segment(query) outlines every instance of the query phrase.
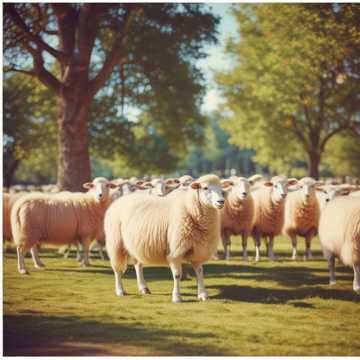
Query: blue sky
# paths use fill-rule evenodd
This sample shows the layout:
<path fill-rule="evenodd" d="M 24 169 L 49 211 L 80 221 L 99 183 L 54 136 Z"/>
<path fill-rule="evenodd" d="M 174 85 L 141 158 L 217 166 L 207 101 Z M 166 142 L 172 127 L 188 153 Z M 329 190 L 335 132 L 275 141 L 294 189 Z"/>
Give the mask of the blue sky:
<path fill-rule="evenodd" d="M 198 63 L 205 75 L 207 82 L 207 90 L 202 108 L 202 112 L 210 112 L 216 109 L 217 105 L 222 101 L 213 79 L 213 71 L 222 70 L 229 66 L 230 62 L 224 53 L 224 46 L 227 38 L 237 36 L 237 24 L 230 12 L 232 4 L 230 3 L 212 3 L 214 4 L 209 4 L 214 14 L 215 14 L 221 17 L 221 21 L 218 28 L 219 34 L 219 41 L 217 45 L 208 47 L 207 52 L 209 56 Z"/>

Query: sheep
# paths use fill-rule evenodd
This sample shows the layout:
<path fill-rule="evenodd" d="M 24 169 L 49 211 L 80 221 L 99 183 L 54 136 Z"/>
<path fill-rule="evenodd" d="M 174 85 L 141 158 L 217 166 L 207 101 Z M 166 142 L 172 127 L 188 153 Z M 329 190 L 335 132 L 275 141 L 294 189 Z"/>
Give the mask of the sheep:
<path fill-rule="evenodd" d="M 224 205 L 225 201 L 219 178 L 215 175 L 205 175 L 192 183 L 187 191 L 164 197 L 149 196 L 141 194 L 134 194 L 118 199 L 111 204 L 105 215 L 104 224 L 107 250 L 115 277 L 115 294 L 122 297 L 125 293 L 122 283 L 122 275 L 126 269 L 128 256 L 135 258 L 135 266 L 139 291 L 144 294 L 150 292 L 144 280 L 142 268 L 144 264 L 169 264 L 173 275 L 174 285 L 172 296 L 172 302 L 181 302 L 180 287 L 180 282 L 182 270 L 182 262 L 187 261 L 191 263 L 195 271 L 197 279 L 199 300 L 206 300 L 208 296 L 204 285 L 202 264 L 208 260 L 216 249 L 220 233 L 220 210 Z"/>
<path fill-rule="evenodd" d="M 324 209 L 320 217 L 319 230 L 319 236 L 325 258 L 327 259 L 331 285 L 336 283 L 335 274 L 335 257 L 340 258 L 344 265 L 353 266 L 354 271 L 353 290 L 360 295 L 360 197 L 340 196 L 330 202 Z"/>
<path fill-rule="evenodd" d="M 260 261 L 260 240 L 263 236 L 267 247 L 267 253 L 270 260 L 274 260 L 275 258 L 273 251 L 273 241 L 274 237 L 280 234 L 284 223 L 284 205 L 288 190 L 288 186 L 292 186 L 297 184 L 297 179 L 288 179 L 284 176 L 275 176 L 269 181 L 265 181 L 261 183 L 261 187 L 253 192 L 252 194 L 254 201 L 254 224 L 252 232 L 252 235 L 254 239 L 256 252 L 255 261 Z M 267 236 L 269 238 L 268 243 L 266 238 Z"/>
<path fill-rule="evenodd" d="M 95 178 L 92 182 L 84 183 L 82 187 L 92 190 L 86 193 L 78 193 L 64 192 L 52 194 L 36 193 L 24 196 L 15 203 L 11 213 L 11 225 L 14 241 L 17 247 L 18 261 L 18 269 L 21 274 L 28 274 L 25 267 L 24 256 L 27 251 L 31 249 L 35 267 L 40 268 L 44 267 L 37 253 L 36 245 L 43 242 L 56 244 L 59 245 L 80 242 L 84 249 L 82 264 L 86 267 L 90 265 L 88 258 L 89 246 L 92 239 L 101 237 L 103 230 L 103 222 L 104 214 L 111 200 L 108 190 L 117 186 L 104 178 Z"/>
<path fill-rule="evenodd" d="M 349 195 L 352 197 L 360 197 L 360 191 L 353 191 L 355 192 L 351 192 Z"/>
<path fill-rule="evenodd" d="M 17 193 L 10 193 L 12 194 L 4 193 L 3 196 L 3 237 L 4 241 L 6 239 L 10 241 L 12 240 L 12 234 L 11 229 L 10 216 L 11 210 L 16 201 L 22 197 L 28 194 L 29 193 L 23 192 L 19 192 Z"/>
<path fill-rule="evenodd" d="M 298 187 L 296 191 L 290 193 L 287 198 L 285 205 L 285 217 L 283 229 L 283 234 L 288 236 L 291 240 L 292 246 L 292 260 L 296 260 L 297 252 L 297 236 L 301 236 L 305 238 L 306 251 L 305 255 L 305 259 L 312 259 L 311 248 L 311 243 L 312 239 L 317 233 L 320 215 L 320 206 L 316 196 L 316 190 L 322 183 L 313 179 L 310 177 L 305 177 L 298 181 Z"/>
<path fill-rule="evenodd" d="M 319 203 L 320 208 L 320 212 L 322 211 L 329 201 L 340 195 L 348 195 L 353 189 L 354 188 L 350 185 L 346 184 L 336 185 L 332 184 L 328 184 L 326 185 L 322 185 L 317 187 L 316 196 Z"/>
<path fill-rule="evenodd" d="M 246 262 L 248 258 L 247 251 L 247 239 L 252 230 L 254 221 L 254 201 L 251 194 L 251 187 L 257 181 L 263 178 L 261 175 L 255 175 L 250 178 L 232 176 L 230 180 L 233 184 L 227 194 L 224 208 L 221 212 L 221 235 L 224 251 L 225 259 L 230 259 L 230 249 L 231 243 L 230 236 L 235 235 L 242 235 L 243 258 Z"/>

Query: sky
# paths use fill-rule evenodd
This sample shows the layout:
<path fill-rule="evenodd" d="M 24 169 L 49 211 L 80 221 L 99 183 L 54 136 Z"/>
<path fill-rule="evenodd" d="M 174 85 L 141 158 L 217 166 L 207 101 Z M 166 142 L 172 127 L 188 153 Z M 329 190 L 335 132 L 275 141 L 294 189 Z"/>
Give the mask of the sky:
<path fill-rule="evenodd" d="M 232 4 L 222 3 L 214 3 L 210 5 L 213 13 L 221 17 L 221 21 L 218 28 L 219 36 L 219 41 L 217 45 L 209 46 L 207 50 L 208 57 L 199 61 L 198 64 L 205 76 L 207 83 L 207 90 L 201 110 L 205 113 L 211 112 L 217 108 L 217 105 L 221 103 L 221 97 L 219 92 L 216 88 L 216 85 L 213 78 L 213 70 L 217 71 L 225 69 L 231 63 L 226 57 L 224 50 L 225 43 L 227 38 L 237 36 L 237 24 L 230 12 Z"/>

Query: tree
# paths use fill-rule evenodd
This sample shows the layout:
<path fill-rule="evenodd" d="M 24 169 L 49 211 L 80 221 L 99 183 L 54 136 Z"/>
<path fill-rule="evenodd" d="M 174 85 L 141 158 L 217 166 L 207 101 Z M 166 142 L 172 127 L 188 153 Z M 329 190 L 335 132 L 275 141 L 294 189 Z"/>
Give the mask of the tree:
<path fill-rule="evenodd" d="M 202 46 L 206 43 L 215 41 L 215 27 L 218 21 L 203 5 L 195 4 L 64 4 L 9 4 L 4 4 L 4 38 L 5 70 L 21 72 L 35 77 L 55 93 L 59 101 L 58 136 L 58 183 L 61 188 L 77 191 L 82 189 L 82 183 L 88 181 L 91 176 L 88 127 L 91 107 L 95 97 L 110 96 L 116 92 L 121 100 L 121 107 L 141 105 L 142 110 L 148 113 L 160 133 L 169 136 L 170 143 L 184 144 L 189 134 L 189 140 L 196 140 L 196 126 L 204 121 L 198 112 L 204 87 L 202 75 L 194 65 L 194 61 L 204 56 Z"/>
<path fill-rule="evenodd" d="M 54 95 L 44 86 L 40 84 L 34 79 L 22 74 L 18 74 L 4 79 L 4 105 L 3 110 L 4 128 L 3 148 L 4 168 L 4 186 L 10 186 L 16 171 L 22 163 L 26 162 L 31 170 L 42 168 L 46 163 L 49 168 L 53 168 L 54 164 L 50 161 L 56 157 L 56 103 Z"/>
<path fill-rule="evenodd" d="M 268 164 L 272 170 L 278 171 L 291 168 L 295 160 L 306 160 L 309 175 L 315 178 L 319 178 L 319 165 L 327 143 L 334 136 L 347 129 L 360 130 L 360 29 L 359 25 L 360 7 L 354 4 L 300 4 L 292 5 L 243 4 L 236 7 L 233 13 L 239 25 L 239 40 L 229 40 L 225 52 L 234 59 L 234 67 L 217 75 L 219 86 L 226 100 L 224 107 L 228 115 L 223 122 L 223 126 L 231 135 L 231 142 L 240 146 L 246 146 L 256 150 L 255 160 L 262 164 Z"/>
<path fill-rule="evenodd" d="M 353 131 L 348 130 L 343 132 L 338 136 L 331 139 L 327 144 L 324 159 L 324 165 L 336 176 L 346 177 L 347 176 L 353 176 L 360 177 L 360 135 Z"/>

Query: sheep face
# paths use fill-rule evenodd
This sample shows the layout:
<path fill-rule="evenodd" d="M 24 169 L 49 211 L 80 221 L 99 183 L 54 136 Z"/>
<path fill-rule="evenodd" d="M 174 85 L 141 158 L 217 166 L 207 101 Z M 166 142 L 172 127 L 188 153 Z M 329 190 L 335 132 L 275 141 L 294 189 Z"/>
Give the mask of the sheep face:
<path fill-rule="evenodd" d="M 286 177 L 282 176 L 276 176 L 271 179 L 271 181 L 268 181 L 264 182 L 264 186 L 272 187 L 272 191 L 271 196 L 273 201 L 276 202 L 280 202 L 284 201 L 287 195 L 288 191 L 288 186 L 296 185 L 298 180 L 294 179 L 287 179 Z"/>
<path fill-rule="evenodd" d="M 91 190 L 93 194 L 96 201 L 98 202 L 107 201 L 110 195 L 109 196 L 109 191 L 110 189 L 114 189 L 118 186 L 117 185 L 110 182 L 107 179 L 103 178 L 96 178 L 91 182 L 83 184 L 83 187 Z"/>
<path fill-rule="evenodd" d="M 243 200 L 249 195 L 250 191 L 250 182 L 245 178 L 239 178 L 239 179 L 235 184 L 232 191 L 235 191 L 235 193 L 238 198 Z"/>
<path fill-rule="evenodd" d="M 221 210 L 224 206 L 225 200 L 225 192 L 220 185 L 208 183 L 193 182 L 190 186 L 192 190 L 193 189 L 199 191 L 199 196 L 201 204 L 207 207 L 210 207 Z"/>
<path fill-rule="evenodd" d="M 318 182 L 311 178 L 307 177 L 300 180 L 298 184 L 299 186 L 300 191 L 302 195 L 302 201 L 307 202 L 311 199 L 315 197 L 315 192 L 318 185 Z"/>

